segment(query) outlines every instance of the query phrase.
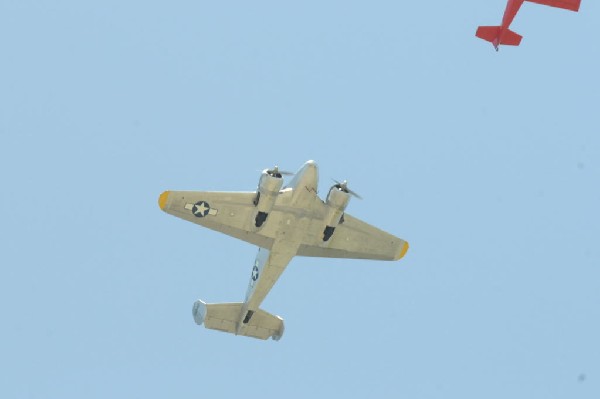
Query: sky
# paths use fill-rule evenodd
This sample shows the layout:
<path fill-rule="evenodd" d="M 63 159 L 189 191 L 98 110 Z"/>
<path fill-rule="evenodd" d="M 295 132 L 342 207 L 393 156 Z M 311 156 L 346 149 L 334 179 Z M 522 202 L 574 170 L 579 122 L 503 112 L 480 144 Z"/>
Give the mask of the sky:
<path fill-rule="evenodd" d="M 0 398 L 227 398 L 231 397 L 458 398 L 600 398 L 600 112 L 600 48 L 597 41 L 600 4 L 584 0 L 579 13 L 526 3 L 511 28 L 524 36 L 521 46 L 499 49 L 473 36 L 477 26 L 500 23 L 505 1 L 360 2 L 356 1 L 251 2 L 149 1 L 0 0 L 0 313 Z M 296 171 L 309 158 L 320 164 L 319 195 L 324 196 L 334 179 L 345 180 L 364 200 L 352 199 L 346 212 L 408 241 L 411 249 L 400 262 L 295 257 L 261 307 L 284 318 L 286 332 L 280 341 L 262 341 L 209 330 L 195 324 L 191 312 L 193 301 L 225 302 L 242 301 L 257 250 L 254 246 L 162 213 L 156 201 L 163 190 L 254 191 L 262 169 L 274 166 Z"/>

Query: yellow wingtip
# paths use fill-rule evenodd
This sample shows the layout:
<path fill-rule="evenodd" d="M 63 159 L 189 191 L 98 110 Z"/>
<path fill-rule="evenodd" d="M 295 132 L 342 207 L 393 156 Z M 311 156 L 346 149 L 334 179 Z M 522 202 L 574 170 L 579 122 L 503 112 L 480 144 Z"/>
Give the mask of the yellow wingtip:
<path fill-rule="evenodd" d="M 168 198 L 170 192 L 168 191 L 164 191 L 159 197 L 158 203 L 161 210 L 164 210 L 167 204 Z"/>
<path fill-rule="evenodd" d="M 405 241 L 403 246 L 399 254 L 399 255 L 396 260 L 398 260 L 404 257 L 407 252 L 409 248 L 409 246 L 408 242 Z"/>

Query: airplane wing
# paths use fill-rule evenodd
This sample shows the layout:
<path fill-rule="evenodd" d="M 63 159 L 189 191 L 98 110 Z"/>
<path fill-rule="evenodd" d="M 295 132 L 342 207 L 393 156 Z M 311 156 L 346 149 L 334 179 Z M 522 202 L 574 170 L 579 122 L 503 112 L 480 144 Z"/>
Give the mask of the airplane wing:
<path fill-rule="evenodd" d="M 275 231 L 267 227 L 256 232 L 252 223 L 256 209 L 253 202 L 256 196 L 256 192 L 206 192 L 184 191 L 165 191 L 159 198 L 159 205 L 163 211 L 183 219 L 223 233 L 266 249 L 272 249 Z M 386 260 L 398 260 L 409 250 L 407 242 L 355 218 L 348 214 L 344 214 L 344 222 L 337 226 L 333 235 L 327 242 L 322 242 L 322 220 L 316 215 L 320 214 L 319 209 L 325 205 L 315 197 L 315 205 L 317 210 L 315 214 L 299 212 L 304 218 L 312 220 L 312 225 L 306 227 L 313 232 L 307 236 L 313 237 L 299 246 L 297 256 Z M 280 217 L 280 210 L 292 211 L 295 207 L 282 204 L 275 206 L 270 216 L 274 222 Z"/>
<path fill-rule="evenodd" d="M 272 249 L 273 239 L 252 231 L 250 224 L 253 219 L 253 214 L 256 210 L 253 201 L 256 196 L 256 192 L 207 192 L 185 191 L 165 191 L 159 198 L 159 206 L 165 212 L 183 219 L 223 233 L 266 249 Z"/>
<path fill-rule="evenodd" d="M 349 215 L 345 212 L 344 217 L 344 222 L 337 226 L 330 240 L 324 244 L 322 241 L 314 245 L 308 244 L 302 244 L 299 249 L 297 255 L 301 256 L 318 257 L 343 258 L 385 260 L 397 260 L 403 257 L 408 249 L 408 243 L 405 241 Z"/>
<path fill-rule="evenodd" d="M 526 0 L 528 1 L 540 4 L 569 10 L 574 11 L 578 11 L 580 6 L 581 0 Z"/>

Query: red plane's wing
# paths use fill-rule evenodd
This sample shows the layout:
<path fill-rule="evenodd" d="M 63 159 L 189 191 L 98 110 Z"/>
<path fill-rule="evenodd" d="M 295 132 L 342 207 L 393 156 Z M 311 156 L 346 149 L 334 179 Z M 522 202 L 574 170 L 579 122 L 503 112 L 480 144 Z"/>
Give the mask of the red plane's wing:
<path fill-rule="evenodd" d="M 574 11 L 578 11 L 580 6 L 581 0 L 525 0 L 532 2 L 544 5 L 560 8 Z"/>

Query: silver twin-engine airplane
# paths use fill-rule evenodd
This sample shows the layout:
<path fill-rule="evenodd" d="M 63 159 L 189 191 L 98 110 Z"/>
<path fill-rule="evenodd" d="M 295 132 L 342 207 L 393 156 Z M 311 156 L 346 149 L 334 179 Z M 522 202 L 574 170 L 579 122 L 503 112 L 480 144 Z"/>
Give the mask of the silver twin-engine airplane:
<path fill-rule="evenodd" d="M 314 161 L 307 161 L 288 184 L 283 187 L 283 175 L 287 173 L 279 171 L 277 167 L 263 171 L 256 192 L 216 192 L 166 191 L 161 194 L 158 201 L 161 209 L 170 214 L 256 245 L 259 249 L 252 270 L 244 302 L 210 304 L 199 300 L 194 303 L 193 314 L 196 323 L 212 329 L 255 338 L 279 340 L 284 332 L 284 323 L 282 318 L 262 310 L 259 306 L 294 256 L 388 260 L 398 260 L 405 255 L 409 247 L 407 242 L 344 213 L 351 195 L 358 196 L 348 188 L 345 181 L 331 186 L 325 202 L 317 196 L 318 168 Z"/>

